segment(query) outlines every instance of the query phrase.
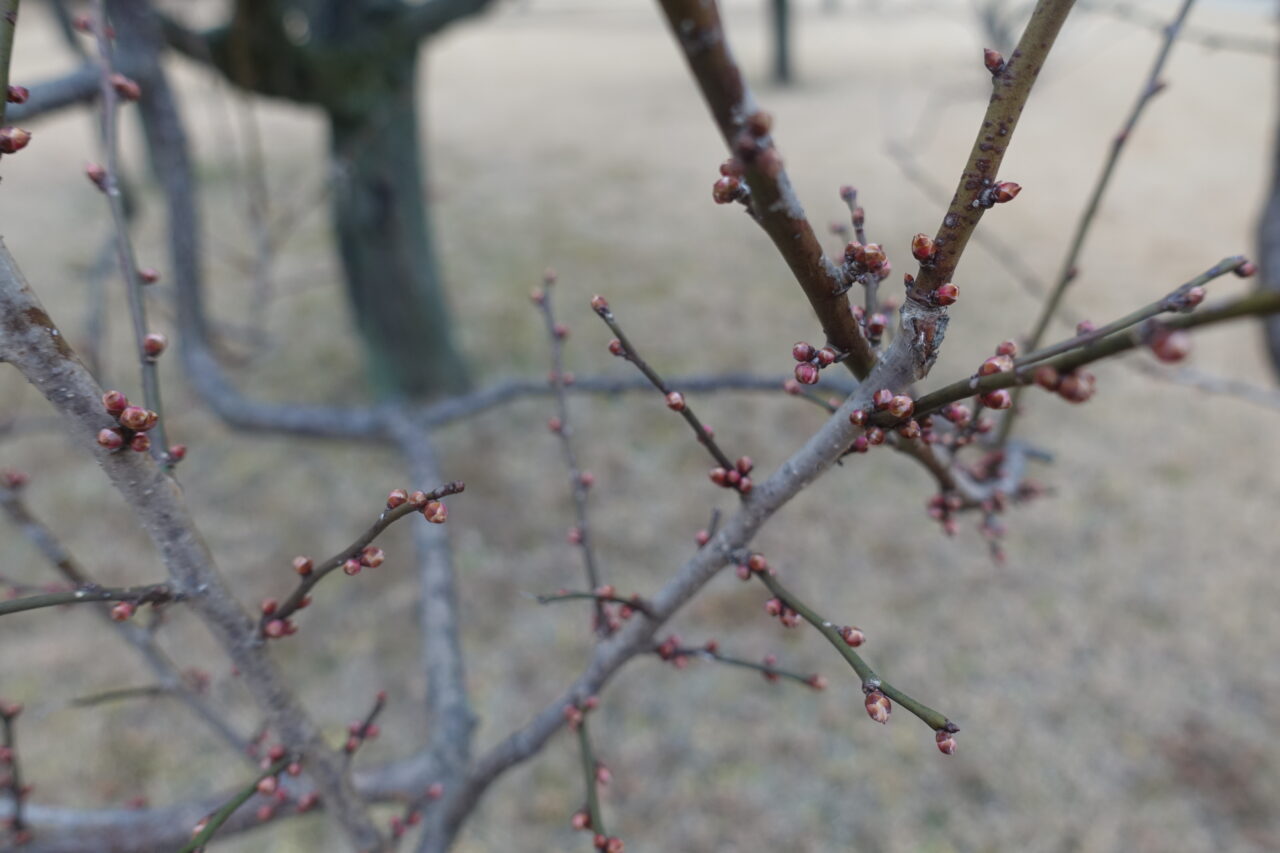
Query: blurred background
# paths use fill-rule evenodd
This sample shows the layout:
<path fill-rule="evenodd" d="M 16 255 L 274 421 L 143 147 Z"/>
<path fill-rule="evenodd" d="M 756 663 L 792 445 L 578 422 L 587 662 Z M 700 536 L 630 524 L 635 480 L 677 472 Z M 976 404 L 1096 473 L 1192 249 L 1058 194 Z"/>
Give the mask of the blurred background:
<path fill-rule="evenodd" d="M 614 777 L 603 803 L 612 828 L 634 851 L 1179 851 L 1280 849 L 1280 579 L 1278 407 L 1170 383 L 1115 362 L 1098 366 L 1099 394 L 1083 407 L 1031 392 L 1019 433 L 1056 459 L 1032 472 L 1053 494 L 1007 513 L 1006 562 L 994 562 L 971 517 L 950 540 L 924 514 L 934 483 L 911 462 L 885 451 L 855 458 L 799 495 L 756 542 L 799 594 L 867 632 L 866 658 L 886 677 L 960 723 L 959 753 L 943 759 L 925 727 L 901 713 L 885 728 L 867 721 L 857 680 L 812 630 L 785 631 L 762 612 L 762 590 L 725 574 L 670 624 L 685 639 L 827 675 L 822 694 L 699 662 L 680 672 L 654 659 L 637 659 L 607 690 L 593 732 Z M 569 370 L 627 376 L 586 302 L 604 293 L 639 348 L 665 373 L 790 370 L 789 345 L 821 334 L 783 263 L 748 217 L 709 198 L 724 149 L 655 4 L 638 0 L 504 2 L 424 43 L 416 74 L 427 210 L 462 370 L 473 384 L 545 374 L 549 348 L 527 293 L 554 266 Z M 814 225 L 847 220 L 837 187 L 856 185 L 870 234 L 902 268 L 911 234 L 936 229 L 990 91 L 980 51 L 1023 23 L 1023 3 L 791 0 L 790 83 L 776 82 L 770 6 L 760 0 L 723 2 L 734 50 L 774 122 L 776 141 Z M 174 57 L 170 65 L 198 159 L 209 295 L 219 351 L 247 394 L 280 401 L 369 400 L 368 355 L 349 307 L 327 206 L 336 178 L 325 115 L 306 104 L 246 95 L 198 63 Z M 1189 19 L 1196 34 L 1176 45 L 1159 95 L 1132 136 L 1066 301 L 1072 315 L 1104 322 L 1158 297 L 1227 255 L 1249 251 L 1271 176 L 1276 61 L 1255 46 L 1276 40 L 1271 2 L 1201 2 Z M 573 515 L 557 444 L 544 425 L 554 403 L 532 398 L 438 433 L 443 475 L 469 484 L 449 505 L 480 751 L 560 693 L 588 655 L 585 606 L 539 607 L 529 596 L 579 583 L 579 555 L 564 539 Z M 26 704 L 20 751 L 38 802 L 89 807 L 180 800 L 238 783 L 244 767 L 173 701 L 136 701 L 77 708 L 76 697 L 149 682 L 149 672 L 90 612 L 16 614 L 0 621 L 0 695 Z M 223 570 L 246 604 L 292 589 L 291 557 L 332 553 L 362 531 L 391 488 L 410 484 L 397 457 L 378 446 L 240 433 L 223 427 L 187 385 L 175 356 L 161 361 L 171 437 L 191 447 L 179 479 Z M 1072 14 L 1027 109 L 1000 176 L 1025 188 L 981 225 L 1051 281 L 1103 156 L 1142 85 L 1174 3 L 1088 4 Z M 78 349 L 105 318 L 99 365 L 104 385 L 137 392 L 122 287 L 100 260 L 109 232 L 105 206 L 81 169 L 99 156 L 92 110 L 69 110 L 31 124 L 33 145 L 3 165 L 2 234 L 46 306 Z M 605 577 L 626 592 L 651 593 L 691 552 L 711 509 L 734 501 L 705 482 L 706 458 L 655 394 L 571 400 L 582 464 L 594 472 L 595 538 Z M 360 765 L 400 755 L 424 738 L 408 528 L 390 530 L 382 569 L 322 585 L 296 636 L 273 649 L 314 714 L 336 740 L 380 688 L 391 693 L 381 738 L 360 751 Z M 69 448 L 42 400 L 11 370 L 0 372 L 0 466 L 30 472 L 27 501 L 104 582 L 150 582 L 163 572 L 146 539 L 93 463 Z M 460 837 L 459 851 L 587 849 L 568 821 L 583 799 L 576 744 L 564 736 L 495 785 Z M 1027 333 L 1041 301 L 980 245 L 963 262 L 947 346 L 926 388 L 967 376 L 1000 340 Z M 821 423 L 821 412 L 780 394 L 695 399 L 727 450 L 770 472 Z M 175 607 L 160 637 L 181 665 L 208 671 L 210 696 L 246 732 L 257 717 L 201 627 Z M 1256 322 L 1196 335 L 1195 369 L 1274 389 Z M 11 81 L 25 85 L 76 64 L 45 3 L 24 3 Z M 165 209 L 127 116 L 125 151 L 140 262 L 164 270 Z M 320 816 L 214 844 L 227 851 L 343 850 Z M 42 583 L 53 577 L 37 552 L 10 526 L 0 528 L 0 572 L 8 582 Z M 192 26 L 226 19 L 221 1 L 166 4 Z M 164 280 L 154 290 L 155 325 L 172 334 L 171 294 Z M 1251 286 L 1231 277 L 1210 285 L 1216 295 Z M 280 238 L 262 252 L 262 222 Z"/>

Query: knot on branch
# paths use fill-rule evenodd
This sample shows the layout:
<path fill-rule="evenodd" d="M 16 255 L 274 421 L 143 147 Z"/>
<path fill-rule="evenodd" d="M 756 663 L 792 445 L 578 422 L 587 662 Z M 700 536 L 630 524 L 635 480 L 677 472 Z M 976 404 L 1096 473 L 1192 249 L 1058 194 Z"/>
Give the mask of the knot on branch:
<path fill-rule="evenodd" d="M 945 307 L 924 304 L 909 296 L 904 302 L 900 315 L 902 338 L 910 351 L 910 370 L 914 380 L 922 379 L 927 376 L 937 358 L 949 320 Z"/>

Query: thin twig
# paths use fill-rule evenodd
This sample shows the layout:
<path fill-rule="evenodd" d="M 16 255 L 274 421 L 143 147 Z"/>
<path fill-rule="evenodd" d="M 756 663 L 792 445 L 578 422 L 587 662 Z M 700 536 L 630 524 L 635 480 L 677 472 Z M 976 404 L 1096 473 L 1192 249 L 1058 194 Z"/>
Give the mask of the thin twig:
<path fill-rule="evenodd" d="M 535 597 L 537 602 L 544 605 L 561 601 L 578 600 L 593 600 L 599 602 L 606 602 L 615 603 L 652 617 L 656 616 L 651 606 L 644 599 L 637 595 L 626 597 L 615 594 L 606 594 L 602 592 L 562 591 L 552 594 L 540 594 Z"/>
<path fill-rule="evenodd" d="M 12 802 L 12 814 L 7 822 L 10 838 L 16 846 L 20 846 L 30 839 L 31 834 L 24 816 L 24 806 L 29 790 L 24 783 L 17 749 L 16 720 L 22 710 L 22 705 L 0 702 L 0 729 L 3 735 L 0 753 L 0 768 L 4 773 L 5 782 L 4 786 Z"/>
<path fill-rule="evenodd" d="M 263 780 L 277 776 L 295 759 L 285 756 L 274 763 L 222 807 L 207 817 L 187 844 L 182 847 L 179 853 L 199 853 L 233 813 L 257 793 L 259 785 Z"/>
<path fill-rule="evenodd" d="M 768 663 L 748 660 L 723 654 L 712 643 L 702 647 L 677 647 L 669 651 L 671 657 L 692 657 L 736 667 L 747 669 L 761 673 L 769 680 L 783 678 L 797 682 L 813 689 L 822 689 L 826 683 L 816 674 L 804 674 Z M 656 647 L 654 651 L 662 657 L 664 653 Z"/>
<path fill-rule="evenodd" d="M 134 605 L 171 603 L 182 600 L 182 596 L 174 592 L 168 584 L 161 583 L 142 586 L 109 588 L 92 585 L 81 586 L 73 590 L 54 592 L 14 599 L 0 601 L 0 616 L 43 608 L 82 603 L 127 602 Z"/>

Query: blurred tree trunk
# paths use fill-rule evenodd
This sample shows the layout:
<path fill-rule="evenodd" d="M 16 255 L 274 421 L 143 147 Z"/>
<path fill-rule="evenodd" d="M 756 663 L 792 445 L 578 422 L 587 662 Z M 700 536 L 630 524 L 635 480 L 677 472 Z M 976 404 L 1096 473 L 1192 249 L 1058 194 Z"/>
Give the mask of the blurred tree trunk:
<path fill-rule="evenodd" d="M 418 397 L 461 390 L 467 383 L 466 364 L 458 349 L 432 237 L 425 195 L 423 153 L 419 132 L 418 55 L 420 44 L 455 19 L 481 11 L 491 0 L 435 0 L 414 4 L 391 0 L 236 0 L 230 23 L 206 35 L 202 43 L 208 59 L 236 85 L 257 93 L 316 106 L 327 115 L 335 177 L 332 195 L 332 222 L 356 324 L 364 341 L 374 388 L 381 395 Z M 182 37 L 170 41 L 190 54 L 191 48 Z"/>
<path fill-rule="evenodd" d="M 780 85 L 789 85 L 793 80 L 793 73 L 791 57 L 791 19 L 792 9 L 790 0 L 768 0 L 769 6 L 770 30 L 772 45 L 772 81 Z"/>
<path fill-rule="evenodd" d="M 1260 288 L 1280 291 L 1280 110 L 1278 110 L 1276 131 L 1273 141 L 1271 181 L 1266 203 L 1259 219 L 1257 231 L 1258 249 L 1257 253 L 1260 269 Z M 1268 349 L 1273 369 L 1280 377 L 1280 315 L 1273 315 L 1263 320 Z"/>

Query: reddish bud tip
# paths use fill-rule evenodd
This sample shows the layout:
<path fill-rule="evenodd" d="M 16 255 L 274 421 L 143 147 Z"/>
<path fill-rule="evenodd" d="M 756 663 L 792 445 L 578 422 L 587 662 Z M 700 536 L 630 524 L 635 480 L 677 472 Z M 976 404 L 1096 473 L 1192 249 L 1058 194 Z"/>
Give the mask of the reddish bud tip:
<path fill-rule="evenodd" d="M 147 410 L 141 407 L 132 405 L 124 408 L 118 416 L 119 422 L 125 427 L 132 430 L 140 430 L 144 428 L 148 419 L 147 414 Z"/>
<path fill-rule="evenodd" d="M 1095 331 L 1097 327 L 1094 323 L 1088 320 L 1081 320 L 1076 327 L 1076 332 L 1078 336 L 1089 334 Z"/>
<path fill-rule="evenodd" d="M 1008 409 L 1012 404 L 1012 398 L 1010 392 L 1006 389 L 998 389 L 982 395 L 981 400 L 986 407 L 993 409 Z"/>
<path fill-rule="evenodd" d="M 1004 355 L 998 355 L 987 358 L 980 366 L 978 373 L 981 376 L 985 376 L 1003 372 L 1011 371 L 1014 367 L 1013 360 L 1010 356 Z"/>
<path fill-rule="evenodd" d="M 738 492 L 743 495 L 749 494 L 753 488 L 753 483 L 750 477 L 743 476 L 736 485 Z"/>
<path fill-rule="evenodd" d="M 349 576 L 354 576 L 358 574 L 362 571 L 363 567 L 360 561 L 354 558 L 348 558 L 342 565 L 342 570 Z"/>
<path fill-rule="evenodd" d="M 101 164 L 93 163 L 88 163 L 85 167 L 85 173 L 87 178 L 101 190 L 105 191 L 107 183 L 107 173 L 105 169 Z"/>
<path fill-rule="evenodd" d="M 108 414 L 118 417 L 129 405 L 126 395 L 117 390 L 109 390 L 103 394 L 102 401 L 105 409 Z"/>
<path fill-rule="evenodd" d="M 685 407 L 685 402 L 682 394 L 676 391 L 672 391 L 666 395 L 666 403 L 669 409 L 678 412 L 684 411 Z"/>
<path fill-rule="evenodd" d="M 945 755 L 952 755 L 955 753 L 957 744 L 953 735 L 945 730 L 937 730 L 935 739 L 938 749 Z"/>
<path fill-rule="evenodd" d="M 389 493 L 386 504 L 388 509 L 394 509 L 408 502 L 408 493 L 403 489 L 398 488 L 393 490 Z"/>
<path fill-rule="evenodd" d="M 729 485 L 728 476 L 728 471 L 722 467 L 715 467 L 709 473 L 709 478 L 715 485 L 723 487 Z"/>
<path fill-rule="evenodd" d="M 954 304 L 958 298 L 958 287 L 951 283 L 944 283 L 934 291 L 934 299 L 937 304 L 941 306 L 948 306 Z"/>
<path fill-rule="evenodd" d="M 8 85 L 7 100 L 10 103 L 21 104 L 26 103 L 29 97 L 29 90 L 25 87 L 13 85 Z"/>
<path fill-rule="evenodd" d="M 360 563 L 366 567 L 371 568 L 376 568 L 382 564 L 385 560 L 385 552 L 379 547 L 370 545 L 362 549 L 359 559 Z"/>
<path fill-rule="evenodd" d="M 141 268 L 137 272 L 139 280 L 144 284 L 153 284 L 160 280 L 160 274 L 155 268 Z"/>
<path fill-rule="evenodd" d="M 884 410 L 889 406 L 894 397 L 893 392 L 885 387 L 876 391 L 873 395 L 872 401 L 874 406 L 877 410 Z"/>
<path fill-rule="evenodd" d="M 112 620 L 120 622 L 127 621 L 133 616 L 136 609 L 135 605 L 129 602 L 119 602 L 112 607 L 110 613 Z"/>
<path fill-rule="evenodd" d="M 984 65 L 993 75 L 997 74 L 1004 68 L 1005 62 L 1001 53 L 993 49 L 987 48 L 984 51 Z"/>
<path fill-rule="evenodd" d="M 732 176 L 722 176 L 713 183 L 712 193 L 713 201 L 717 204 L 730 204 L 742 196 L 743 188 L 740 178 Z"/>
<path fill-rule="evenodd" d="M 795 380 L 801 384 L 808 385 L 815 385 L 819 380 L 819 368 L 815 365 L 808 362 L 796 364 L 794 372 Z"/>
<path fill-rule="evenodd" d="M 121 98 L 128 101 L 137 101 L 141 96 L 141 91 L 137 82 L 120 73 L 116 72 L 111 74 L 109 78 L 109 82 L 112 87 Z"/>
<path fill-rule="evenodd" d="M 865 246 L 863 253 L 862 263 L 870 269 L 874 269 L 886 263 L 887 257 L 882 248 L 879 244 L 872 243 Z"/>
<path fill-rule="evenodd" d="M 850 423 L 855 426 L 860 427 L 865 425 L 868 417 L 866 411 L 862 409 L 856 409 L 850 412 L 849 417 Z"/>
<path fill-rule="evenodd" d="M 186 445 L 182 444 L 175 444 L 170 447 L 168 453 L 168 458 L 170 463 L 177 463 L 182 461 L 186 457 L 188 449 Z"/>
<path fill-rule="evenodd" d="M 797 362 L 802 363 L 811 361 L 816 356 L 816 350 L 812 345 L 806 342 L 798 342 L 793 345 L 792 352 L 793 359 Z"/>
<path fill-rule="evenodd" d="M 746 118 L 746 129 L 754 136 L 759 137 L 768 134 L 772 126 L 772 117 L 769 113 L 762 111 L 756 111 Z"/>
<path fill-rule="evenodd" d="M 146 434 L 138 434 L 133 436 L 129 443 L 130 449 L 136 452 L 147 452 L 151 446 L 151 439 Z"/>
<path fill-rule="evenodd" d="M 918 233 L 912 238 L 911 245 L 911 251 L 914 258 L 922 263 L 928 263 L 936 256 L 936 247 L 933 238 L 926 234 L 922 233 Z"/>
<path fill-rule="evenodd" d="M 1033 378 L 1037 385 L 1047 390 L 1052 391 L 1057 389 L 1061 380 L 1061 376 L 1058 370 L 1054 367 L 1050 365 L 1041 365 L 1034 370 Z"/>
<path fill-rule="evenodd" d="M 1020 192 L 1022 188 L 1019 184 L 1012 182 L 1001 182 L 996 185 L 992 194 L 992 198 L 995 203 L 1006 203 L 1013 200 Z"/>
<path fill-rule="evenodd" d="M 540 306 L 544 304 L 546 297 L 545 290 L 541 288 L 533 288 L 530 292 L 530 298 L 533 303 Z"/>
<path fill-rule="evenodd" d="M 854 440 L 850 448 L 853 453 L 863 453 L 868 452 L 870 444 L 866 436 L 857 436 Z"/>
<path fill-rule="evenodd" d="M 883 724 L 887 723 L 891 713 L 892 707 L 890 700 L 880 690 L 876 689 L 867 693 L 864 704 L 867 712 L 873 721 Z"/>
<path fill-rule="evenodd" d="M 1236 276 L 1242 278 L 1249 278 L 1256 274 L 1258 267 L 1251 261 L 1246 261 L 1236 267 L 1233 271 Z"/>
<path fill-rule="evenodd" d="M 23 129 L 14 127 L 0 128 L 0 153 L 13 154 L 27 147 L 31 138 L 31 133 Z"/>
<path fill-rule="evenodd" d="M 261 612 L 265 615 L 270 615 L 276 612 L 278 608 L 278 601 L 274 598 L 267 598 L 262 601 L 260 606 Z M 282 756 L 277 756 L 278 758 Z"/>
<path fill-rule="evenodd" d="M 771 598 L 765 602 L 764 608 L 766 613 L 772 617 L 777 617 L 783 612 L 783 605 L 780 599 L 776 598 Z"/>
<path fill-rule="evenodd" d="M 146 356 L 153 359 L 157 357 L 163 353 L 167 347 L 168 343 L 167 337 L 161 333 L 150 333 L 145 336 L 143 343 L 143 351 Z"/>
<path fill-rule="evenodd" d="M 1180 330 L 1160 330 L 1152 336 L 1149 346 L 1153 354 L 1162 362 L 1171 363 L 1183 360 L 1191 352 L 1191 338 L 1188 332 Z"/>
<path fill-rule="evenodd" d="M 547 425 L 549 430 L 554 433 L 560 433 L 563 428 L 563 423 L 559 417 L 553 417 L 548 420 Z"/>
<path fill-rule="evenodd" d="M 812 674 L 807 681 L 808 686 L 815 690 L 825 690 L 828 685 L 828 680 L 823 676 L 819 674 Z"/>
<path fill-rule="evenodd" d="M 284 636 L 287 632 L 287 627 L 285 621 L 278 619 L 274 619 L 267 622 L 263 629 L 264 634 L 270 638 L 277 639 Z"/>
<path fill-rule="evenodd" d="M 769 566 L 765 557 L 759 553 L 752 553 L 748 559 L 747 566 L 750 571 L 758 573 L 764 573 L 769 571 Z"/>
<path fill-rule="evenodd" d="M 29 476 L 24 472 L 19 470 L 7 470 L 3 472 L 2 479 L 6 487 L 16 490 L 21 488 L 26 485 L 29 480 Z"/>
<path fill-rule="evenodd" d="M 860 647 L 865 641 L 865 635 L 859 628 L 852 626 L 846 626 L 840 629 L 840 635 L 847 645 L 854 648 Z"/>
<path fill-rule="evenodd" d="M 904 395 L 894 395 L 887 405 L 886 410 L 894 417 L 900 419 L 909 417 L 913 413 L 915 408 L 914 401 L 910 396 Z"/>
<path fill-rule="evenodd" d="M 816 357 L 818 362 L 821 367 L 826 367 L 835 363 L 838 357 L 836 351 L 830 347 L 823 347 L 816 352 Z"/>
<path fill-rule="evenodd" d="M 877 426 L 873 426 L 867 430 L 865 437 L 868 443 L 873 446 L 882 445 L 885 439 L 885 434 L 883 429 Z"/>
<path fill-rule="evenodd" d="M 734 158 L 730 158 L 722 163 L 719 167 L 720 175 L 728 177 L 734 177 L 741 178 L 745 173 L 745 168 L 742 162 Z"/>
<path fill-rule="evenodd" d="M 444 524 L 448 518 L 448 512 L 447 507 L 443 502 L 433 500 L 427 502 L 423 508 L 422 512 L 427 521 L 434 524 Z"/>
<path fill-rule="evenodd" d="M 1018 346 L 1016 342 L 1012 340 L 1006 340 L 999 344 L 996 349 L 996 355 L 1003 356 L 1016 357 L 1018 350 Z"/>
<path fill-rule="evenodd" d="M 314 565 L 312 560 L 305 556 L 298 556 L 293 559 L 292 564 L 295 572 L 301 576 L 307 576 L 313 571 Z"/>

